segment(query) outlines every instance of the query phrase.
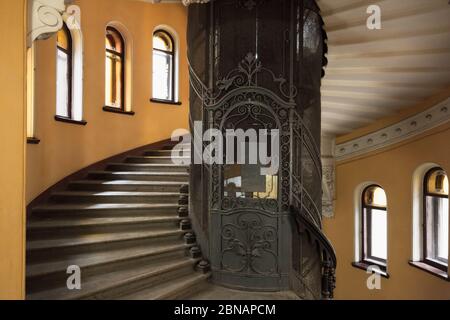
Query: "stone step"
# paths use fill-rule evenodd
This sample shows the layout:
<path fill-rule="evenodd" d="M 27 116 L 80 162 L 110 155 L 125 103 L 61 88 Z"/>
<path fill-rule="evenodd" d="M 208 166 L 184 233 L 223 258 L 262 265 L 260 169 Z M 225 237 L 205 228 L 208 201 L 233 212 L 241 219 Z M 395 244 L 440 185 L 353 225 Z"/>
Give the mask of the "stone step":
<path fill-rule="evenodd" d="M 180 277 L 172 279 L 171 280 L 157 286 L 150 287 L 136 292 L 118 297 L 122 300 L 176 300 L 185 298 L 201 290 L 207 285 L 210 274 L 205 274 L 196 272 Z"/>
<path fill-rule="evenodd" d="M 179 192 L 184 183 L 180 182 L 147 181 L 123 180 L 106 181 L 98 180 L 82 180 L 69 183 L 69 190 L 102 191 L 133 191 L 166 192 Z"/>
<path fill-rule="evenodd" d="M 125 172 L 116 171 L 118 172 L 106 171 L 95 171 L 88 174 L 88 179 L 94 179 L 107 181 L 118 180 L 148 181 L 174 181 L 186 183 L 189 181 L 189 174 L 186 172 L 143 172 L 135 171 L 129 172 Z"/>
<path fill-rule="evenodd" d="M 192 144 L 190 143 L 180 143 L 174 142 L 176 143 L 171 143 L 161 148 L 164 150 L 171 150 L 177 145 L 183 148 L 184 149 L 190 149 Z"/>
<path fill-rule="evenodd" d="M 106 171 L 129 171 L 152 172 L 176 172 L 187 173 L 190 167 L 185 165 L 163 164 L 143 164 L 121 163 L 112 163 L 107 166 Z"/>
<path fill-rule="evenodd" d="M 190 165 L 191 158 L 189 157 L 182 157 L 162 156 L 135 156 L 131 157 L 128 157 L 125 161 L 126 163 L 143 164 L 168 164 L 177 165 L 181 164 L 186 165 Z"/>
<path fill-rule="evenodd" d="M 40 240 L 32 240 L 27 242 L 27 254 L 29 259 L 34 259 L 39 260 L 51 254 L 65 255 L 90 250 L 115 249 L 144 244 L 151 245 L 178 240 L 182 241 L 183 236 L 190 230 L 173 229 L 166 229 L 145 231 L 102 233 L 61 238 Z"/>
<path fill-rule="evenodd" d="M 116 299 L 137 294 L 151 296 L 157 299 L 179 298 L 195 292 L 204 286 L 209 275 L 197 273 L 194 268 L 200 259 L 190 259 L 189 250 L 196 245 L 194 239 L 185 239 L 185 235 L 192 232 L 189 223 L 184 223 L 178 212 L 180 198 L 189 189 L 181 188 L 189 183 L 189 165 L 177 165 L 173 163 L 171 150 L 176 143 L 170 143 L 158 150 L 149 150 L 142 156 L 130 156 L 122 163 L 109 163 L 105 170 L 90 172 L 86 179 L 70 182 L 67 191 L 56 192 L 51 195 L 48 203 L 33 209 L 27 225 L 26 272 L 26 286 L 27 298 L 31 300 L 76 299 Z M 79 266 L 82 273 L 82 290 L 68 290 L 66 284 L 68 277 L 67 270 L 68 266 Z M 190 144 L 185 144 L 186 151 L 179 160 L 190 160 Z"/>
<path fill-rule="evenodd" d="M 178 240 L 176 240 L 162 244 L 156 244 L 150 247 L 144 244 L 137 245 L 131 248 L 129 247 L 104 250 L 92 250 L 69 255 L 49 256 L 44 261 L 28 261 L 27 270 L 26 269 L 27 284 L 31 284 L 32 281 L 37 280 L 56 278 L 61 275 L 65 277 L 68 266 L 73 265 L 77 265 L 82 269 L 83 273 L 94 274 L 105 268 L 115 268 L 117 264 L 132 263 L 137 260 L 151 258 L 149 259 L 159 260 L 163 259 L 167 256 L 172 256 L 176 255 L 184 257 L 193 244 L 188 245 Z"/>
<path fill-rule="evenodd" d="M 144 153 L 145 156 L 169 156 L 169 158 L 172 154 L 172 150 L 149 150 Z M 184 156 L 186 156 L 190 155 L 191 151 L 191 149 L 190 148 L 182 150 L 184 151 Z"/>
<path fill-rule="evenodd" d="M 27 226 L 27 240 L 44 239 L 49 237 L 57 237 L 63 235 L 83 235 L 95 233 L 101 233 L 116 232 L 144 230 L 148 231 L 157 229 L 168 228 L 178 228 L 182 219 L 174 215 L 168 216 L 155 216 L 121 217 L 90 217 L 88 216 L 80 218 L 69 217 L 56 217 L 44 219 L 30 219 Z"/>
<path fill-rule="evenodd" d="M 52 218 L 56 216 L 59 217 L 69 217 L 80 218 L 88 216 L 91 217 L 115 217 L 119 216 L 123 217 L 130 216 L 151 216 L 165 214 L 177 215 L 179 204 L 157 204 L 135 203 L 130 204 L 124 203 L 114 203 L 112 204 L 49 204 L 37 207 L 32 210 L 32 216 L 35 217 Z"/>
<path fill-rule="evenodd" d="M 129 266 L 104 273 L 83 277 L 81 290 L 67 290 L 66 281 L 62 281 L 62 284 L 50 289 L 30 294 L 27 298 L 30 300 L 39 300 L 43 299 L 50 300 L 98 299 L 111 299 L 121 295 L 125 292 L 133 292 L 144 287 L 158 285 L 168 279 L 192 273 L 197 260 L 179 257 L 169 260 L 157 261 L 150 264 L 146 262 L 135 263 L 133 266 Z"/>
<path fill-rule="evenodd" d="M 93 191 L 66 191 L 64 192 L 56 192 L 51 195 L 50 201 L 56 203 L 90 203 L 94 204 L 105 203 L 173 203 L 173 204 L 177 203 L 180 197 L 180 192 L 142 192 L 108 191 L 101 191 L 97 192 Z"/>

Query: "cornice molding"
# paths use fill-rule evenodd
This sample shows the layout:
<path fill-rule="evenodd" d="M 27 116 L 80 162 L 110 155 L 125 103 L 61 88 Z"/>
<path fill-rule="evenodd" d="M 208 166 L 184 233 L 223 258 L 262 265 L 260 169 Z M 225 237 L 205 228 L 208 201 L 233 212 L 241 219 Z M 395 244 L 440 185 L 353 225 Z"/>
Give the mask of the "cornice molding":
<path fill-rule="evenodd" d="M 450 121 L 450 97 L 448 99 L 427 110 L 406 119 L 398 123 L 359 138 L 337 145 L 335 153 L 337 161 L 341 161 L 346 160 L 390 146 L 416 136 Z"/>

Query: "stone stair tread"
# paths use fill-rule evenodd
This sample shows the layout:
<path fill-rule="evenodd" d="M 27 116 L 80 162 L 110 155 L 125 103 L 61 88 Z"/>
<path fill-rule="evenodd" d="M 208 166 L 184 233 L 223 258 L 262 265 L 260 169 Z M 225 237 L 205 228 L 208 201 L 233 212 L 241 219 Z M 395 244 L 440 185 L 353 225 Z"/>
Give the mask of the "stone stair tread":
<path fill-rule="evenodd" d="M 182 172 L 158 172 L 138 171 L 91 171 L 90 174 L 98 174 L 119 175 L 134 175 L 155 176 L 184 176 L 189 177 L 189 175 L 186 171 L 186 173 Z"/>
<path fill-rule="evenodd" d="M 194 267 L 197 260 L 187 258 L 178 258 L 171 261 L 161 261 L 150 264 L 138 264 L 135 266 L 117 270 L 84 278 L 82 284 L 81 290 L 68 290 L 67 287 L 60 287 L 35 293 L 28 296 L 29 300 L 38 300 L 42 299 L 51 300 L 62 300 L 85 299 L 96 294 L 100 294 L 105 291 L 125 285 L 128 283 L 137 281 L 152 277 L 156 277 L 167 272 L 191 266 Z"/>
<path fill-rule="evenodd" d="M 167 150 L 167 149 L 165 150 L 155 150 L 145 151 L 144 154 L 146 156 L 168 156 L 172 155 L 172 150 Z M 191 150 L 190 148 L 188 149 L 183 149 L 183 151 L 186 155 L 190 155 L 191 154 Z"/>
<path fill-rule="evenodd" d="M 172 243 L 164 244 L 155 244 L 150 247 L 147 245 L 136 246 L 132 248 L 123 248 L 105 251 L 92 251 L 81 253 L 73 254 L 68 257 L 61 257 L 61 260 L 39 263 L 30 263 L 27 267 L 26 274 L 27 278 L 43 276 L 58 272 L 65 272 L 69 265 L 78 265 L 81 269 L 104 265 L 111 263 L 118 262 L 146 257 L 155 256 L 171 252 L 185 250 L 189 249 L 192 246 L 186 244 L 173 241 Z"/>
<path fill-rule="evenodd" d="M 170 167 L 181 168 L 189 168 L 189 165 L 176 164 L 170 163 L 128 163 L 124 162 L 122 163 L 111 163 L 108 165 L 117 166 L 123 166 L 142 167 L 165 167 L 172 168 Z"/>
<path fill-rule="evenodd" d="M 146 153 L 149 152 L 172 152 L 172 150 L 164 149 L 160 149 L 156 150 L 149 150 L 145 151 Z M 183 148 L 184 152 L 191 152 L 191 150 L 190 146 L 188 147 Z M 184 146 L 186 146 L 185 144 Z"/>
<path fill-rule="evenodd" d="M 173 208 L 177 208 L 180 206 L 173 204 L 160 204 L 154 203 L 150 204 L 144 203 L 105 203 L 100 203 L 98 204 L 49 204 L 36 207 L 33 210 L 33 212 L 46 211 L 54 211 L 56 212 L 61 211 L 65 211 L 104 210 L 118 210 L 139 209 L 143 210 Z"/>
<path fill-rule="evenodd" d="M 177 196 L 181 194 L 178 192 L 160 192 L 138 191 L 63 191 L 61 192 L 56 192 L 51 194 L 57 196 L 94 196 L 92 197 L 99 196 L 151 196 L 156 197 L 173 196 Z"/>
<path fill-rule="evenodd" d="M 162 284 L 148 288 L 135 292 L 131 294 L 125 295 L 119 298 L 121 300 L 159 300 L 170 299 L 174 295 L 178 294 L 183 291 L 192 286 L 205 282 L 210 278 L 210 274 L 204 274 L 199 272 L 176 278 Z"/>
<path fill-rule="evenodd" d="M 190 156 L 178 156 L 172 157 L 174 156 L 169 156 L 151 155 L 147 156 L 143 155 L 145 156 L 131 156 L 126 159 L 141 159 L 139 158 L 148 159 L 159 159 L 163 160 L 176 159 L 190 159 Z"/>
<path fill-rule="evenodd" d="M 27 243 L 27 251 L 34 250 L 38 250 L 59 248 L 76 247 L 74 246 L 90 245 L 108 243 L 113 243 L 123 241 L 147 239 L 157 238 L 171 236 L 181 235 L 188 232 L 174 228 L 166 229 L 168 228 L 160 230 L 142 231 L 124 232 L 104 233 L 100 233 L 88 235 L 83 235 L 79 237 L 74 236 L 65 238 L 50 239 L 44 240 L 32 240 Z"/>
<path fill-rule="evenodd" d="M 28 232 L 26 273 L 28 294 L 27 299 L 35 300 L 108 299 L 128 295 L 144 295 L 151 299 L 163 299 L 183 295 L 201 287 L 210 275 L 198 273 L 194 269 L 199 260 L 190 258 L 188 252 L 196 243 L 187 244 L 182 235 L 193 231 L 180 229 L 179 222 L 184 219 L 178 213 L 181 187 L 190 183 L 189 164 L 176 164 L 169 160 L 190 159 L 186 149 L 180 156 L 172 157 L 170 144 L 158 150 L 150 150 L 140 155 L 131 155 L 117 162 L 109 163 L 103 168 L 90 172 L 80 180 L 70 181 L 68 189 L 52 193 L 47 203 L 33 208 L 27 227 Z M 70 290 L 66 289 L 67 269 L 71 265 L 79 266 L 83 273 L 82 290 Z M 190 144 L 184 144 L 185 148 L 190 149 Z"/>
<path fill-rule="evenodd" d="M 106 226 L 121 225 L 153 223 L 176 222 L 181 220 L 181 218 L 174 216 L 169 216 L 165 216 L 131 217 L 110 217 L 106 218 L 96 217 L 85 217 L 77 219 L 72 218 L 58 219 L 49 219 L 29 220 L 27 228 L 32 231 L 43 229 L 52 228 L 82 227 L 95 226 Z"/>
<path fill-rule="evenodd" d="M 110 181 L 98 180 L 79 180 L 77 181 L 72 182 L 69 184 L 78 184 L 101 185 L 122 185 L 155 186 L 182 186 L 184 182 L 168 181 L 150 181 L 128 180 L 114 180 Z"/>

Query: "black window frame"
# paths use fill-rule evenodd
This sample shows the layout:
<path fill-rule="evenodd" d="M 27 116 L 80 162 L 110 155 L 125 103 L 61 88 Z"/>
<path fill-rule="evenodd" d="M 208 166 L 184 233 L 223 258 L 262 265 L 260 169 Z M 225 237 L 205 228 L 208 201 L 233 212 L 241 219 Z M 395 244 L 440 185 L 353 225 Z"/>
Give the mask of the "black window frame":
<path fill-rule="evenodd" d="M 66 35 L 68 43 L 68 49 L 63 48 L 59 46 L 57 41 L 57 50 L 61 51 L 67 55 L 67 82 L 68 90 L 67 113 L 67 117 L 56 114 L 55 118 L 62 119 L 73 120 L 73 92 L 73 41 L 71 33 L 66 23 L 64 21 L 62 29 Z"/>
<path fill-rule="evenodd" d="M 427 224 L 428 211 L 427 208 L 427 197 L 432 197 L 436 200 L 440 198 L 449 199 L 449 196 L 439 195 L 438 194 L 429 192 L 428 185 L 429 180 L 432 175 L 437 171 L 441 171 L 445 172 L 442 168 L 438 167 L 434 167 L 427 172 L 424 177 L 423 184 L 423 195 L 422 202 L 423 200 L 422 217 L 422 246 L 423 253 L 422 262 L 430 266 L 438 269 L 447 273 L 448 269 L 448 258 L 446 262 L 440 262 L 439 259 L 432 259 L 428 257 L 428 246 L 429 244 L 427 240 L 428 231 Z M 438 250 L 438 244 L 437 233 L 434 229 L 434 251 Z M 436 218 L 439 214 L 437 211 L 433 212 L 434 217 L 433 222 L 437 221 Z M 433 228 L 435 229 L 438 227 L 434 223 Z M 447 176 L 448 177 L 447 173 L 445 173 Z"/>
<path fill-rule="evenodd" d="M 154 52 L 156 51 L 168 54 L 172 57 L 171 61 L 172 61 L 171 71 L 172 75 L 171 87 L 169 91 L 171 92 L 171 99 L 165 99 L 155 98 L 153 91 L 152 93 L 152 97 L 151 101 L 159 103 L 174 104 L 180 104 L 176 99 L 176 91 L 175 93 L 176 85 L 176 60 L 175 62 L 176 54 L 177 49 L 175 43 L 174 38 L 167 30 L 159 29 L 153 32 L 152 44 L 154 43 L 154 38 L 158 33 L 162 33 L 166 35 L 171 42 L 172 47 L 172 51 L 157 49 L 152 45 L 152 59 L 154 59 Z M 152 72 L 152 81 L 155 80 Z M 152 67 L 153 69 L 153 64 Z"/>
<path fill-rule="evenodd" d="M 109 36 L 107 35 L 108 31 L 116 34 L 121 42 L 122 53 L 105 47 L 105 58 L 107 52 L 115 56 L 120 58 L 122 62 L 121 65 L 121 75 L 120 79 L 121 83 L 121 93 L 120 91 L 121 99 L 121 103 L 119 107 L 115 106 L 108 105 L 105 98 L 105 105 L 104 110 L 107 109 L 112 110 L 116 109 L 116 110 L 125 112 L 125 83 L 125 75 L 126 53 L 125 40 L 122 34 L 119 30 L 112 26 L 107 26 L 106 31 L 105 37 Z M 110 87 L 113 79 L 109 79 L 110 83 L 109 82 Z M 105 86 L 106 84 L 106 78 L 105 79 Z M 105 92 L 106 94 L 106 87 Z M 106 77 L 106 73 L 105 76 Z"/>

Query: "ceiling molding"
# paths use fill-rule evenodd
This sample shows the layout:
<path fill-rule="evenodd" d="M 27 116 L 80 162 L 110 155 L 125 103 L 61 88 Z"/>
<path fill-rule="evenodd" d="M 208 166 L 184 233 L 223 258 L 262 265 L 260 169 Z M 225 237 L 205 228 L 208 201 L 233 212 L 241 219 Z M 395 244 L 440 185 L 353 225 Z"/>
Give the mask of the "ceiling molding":
<path fill-rule="evenodd" d="M 414 116 L 408 118 L 398 123 L 372 133 L 344 143 L 336 145 L 336 160 L 341 161 L 346 160 L 381 149 L 406 140 L 430 130 L 450 121 L 450 97 L 448 99 L 438 104 L 433 107 Z"/>

